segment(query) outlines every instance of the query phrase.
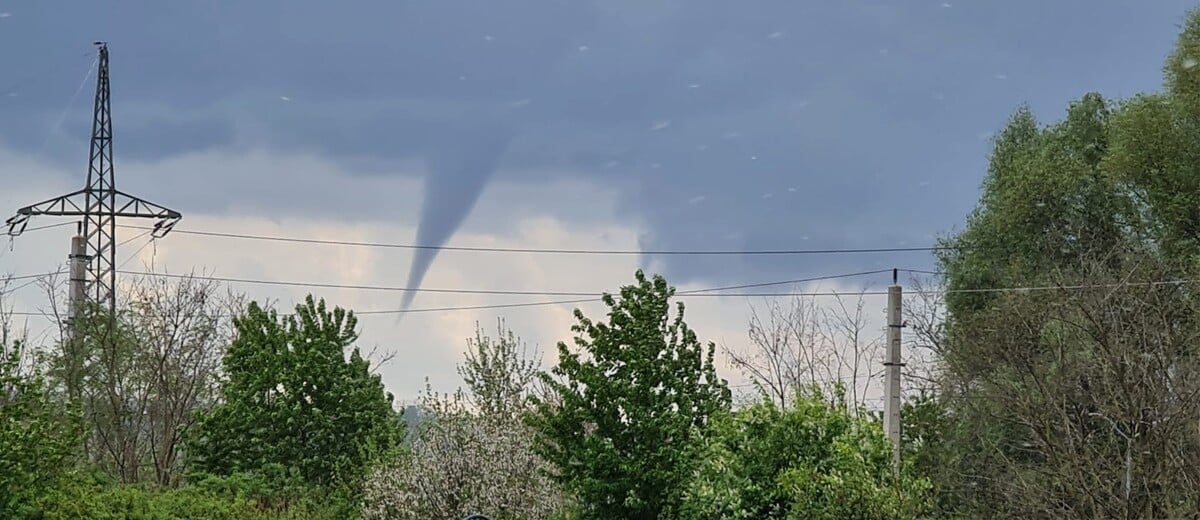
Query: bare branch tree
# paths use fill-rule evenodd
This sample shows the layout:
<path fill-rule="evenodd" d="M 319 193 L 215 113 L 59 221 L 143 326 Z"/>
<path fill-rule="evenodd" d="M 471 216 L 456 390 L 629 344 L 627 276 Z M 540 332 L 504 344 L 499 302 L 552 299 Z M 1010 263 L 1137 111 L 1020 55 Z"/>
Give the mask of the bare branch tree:
<path fill-rule="evenodd" d="M 1194 346 L 1200 337 L 1194 293 L 1185 285 L 1157 283 L 1174 277 L 1171 269 L 1137 261 L 1113 265 L 1112 257 L 1082 258 L 1077 273 L 1049 276 L 1054 285 L 1090 288 L 1032 293 L 1011 292 L 998 295 L 992 312 L 969 324 L 972 335 L 953 338 L 971 354 L 951 357 L 966 393 L 952 404 L 977 433 L 977 446 L 993 446 L 989 462 L 971 467 L 966 479 L 1012 506 L 1013 513 L 1025 517 L 1136 518 L 1191 518 L 1200 505 L 1196 484 L 1200 481 L 1200 373 Z"/>
<path fill-rule="evenodd" d="M 467 399 L 479 413 L 490 416 L 515 417 L 527 407 L 529 394 L 540 370 L 540 353 L 536 348 L 530 349 L 511 329 L 507 329 L 503 320 L 497 319 L 497 336 L 493 338 L 485 334 L 477 323 L 475 338 L 469 340 L 463 363 L 459 365 L 458 371 L 468 388 Z"/>
<path fill-rule="evenodd" d="M 146 406 L 143 411 L 147 418 L 146 431 L 150 458 L 158 485 L 169 486 L 175 484 L 182 469 L 181 454 L 182 438 L 193 423 L 195 411 L 214 405 L 218 391 L 217 375 L 221 365 L 221 356 L 230 339 L 231 321 L 223 311 L 230 306 L 218 297 L 218 288 L 215 282 L 187 277 L 171 283 L 165 278 L 147 278 L 132 286 L 129 293 L 133 333 L 140 347 L 139 358 L 144 369 Z"/>
<path fill-rule="evenodd" d="M 767 300 L 765 312 L 752 306 L 749 330 L 750 348 L 748 352 L 737 351 L 725 345 L 723 349 L 732 367 L 740 371 L 771 400 L 783 408 L 789 406 L 798 390 L 809 387 L 821 388 L 827 395 L 834 396 L 836 386 L 844 386 L 849 392 L 847 402 L 856 409 L 862 407 L 875 372 L 871 369 L 879 359 L 882 344 L 880 333 L 871 335 L 865 309 L 864 293 L 860 293 L 852 302 L 840 294 L 829 307 L 818 307 L 813 297 L 795 296 L 785 303 L 778 300 Z"/>
<path fill-rule="evenodd" d="M 126 285 L 120 295 L 120 314 L 111 317 L 105 309 L 89 308 L 68 333 L 63 330 L 55 361 L 57 375 L 70 396 L 82 404 L 90 430 L 86 445 L 90 458 L 123 482 L 152 481 L 161 486 L 177 485 L 182 469 L 182 441 L 198 410 L 211 406 L 217 398 L 218 374 L 224 349 L 234 334 L 231 317 L 240 309 L 241 297 L 228 292 L 223 298 L 215 282 L 189 276 L 180 278 L 144 277 Z M 63 316 L 53 285 L 47 284 L 51 316 Z"/>
<path fill-rule="evenodd" d="M 942 287 L 932 278 L 923 279 L 914 277 L 910 281 L 911 289 L 906 296 L 902 311 L 902 318 L 905 325 L 904 378 L 912 383 L 904 386 L 906 393 L 932 389 L 938 384 L 940 372 L 939 368 L 943 353 L 946 339 L 946 309 Z"/>

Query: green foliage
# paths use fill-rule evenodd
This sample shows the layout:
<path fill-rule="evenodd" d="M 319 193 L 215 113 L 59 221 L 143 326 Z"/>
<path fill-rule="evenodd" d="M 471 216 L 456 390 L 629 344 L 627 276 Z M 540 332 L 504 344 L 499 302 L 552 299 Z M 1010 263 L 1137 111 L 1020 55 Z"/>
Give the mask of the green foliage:
<path fill-rule="evenodd" d="M 841 398 L 828 399 L 815 389 L 810 395 L 798 395 L 792 408 L 782 409 L 772 402 L 765 401 L 724 417 L 716 423 L 715 432 L 705 444 L 697 470 L 687 485 L 680 518 L 695 519 L 723 518 L 740 519 L 802 518 L 807 519 L 891 519 L 918 518 L 927 508 L 928 482 L 906 476 L 894 478 L 891 460 L 892 449 L 877 421 L 849 409 Z"/>
<path fill-rule="evenodd" d="M 118 485 L 98 479 L 80 478 L 65 482 L 39 497 L 36 518 L 53 519 L 114 519 L 179 520 L 200 518 L 222 520 L 266 520 L 337 519 L 356 518 L 356 513 L 346 500 L 328 496 L 319 490 L 303 492 L 283 492 L 273 489 L 261 477 L 239 475 L 226 479 L 211 478 L 197 484 L 176 489 L 155 489 L 129 485 Z"/>
<path fill-rule="evenodd" d="M 952 414 L 952 410 L 941 400 L 945 397 L 933 391 L 923 390 L 917 395 L 906 400 L 902 407 L 903 427 L 901 431 L 903 464 L 912 475 L 936 484 L 931 491 L 934 508 L 942 518 L 953 518 L 952 514 L 972 492 L 960 476 L 952 470 L 958 456 L 950 443 L 958 433 L 955 429 L 963 426 Z"/>
<path fill-rule="evenodd" d="M 730 395 L 724 381 L 718 379 L 713 365 L 714 345 L 703 346 L 683 320 L 683 304 L 672 320 L 669 300 L 675 292 L 660 275 L 650 280 L 640 271 L 636 273 L 637 284 L 622 287 L 619 300 L 607 294 L 602 298 L 609 308 L 608 323 L 595 323 L 576 310 L 577 324 L 572 327 L 578 352 L 559 342 L 559 364 L 543 379 L 553 392 L 553 400 L 539 400 L 532 422 L 539 434 L 538 452 L 555 467 L 561 483 L 582 505 L 583 518 L 670 519 L 680 504 L 682 485 L 691 473 L 695 454 L 694 446 L 708 431 L 710 418 L 729 409 Z"/>
<path fill-rule="evenodd" d="M 82 439 L 82 431 L 78 414 L 66 408 L 52 396 L 42 375 L 35 369 L 21 373 L 23 345 L 18 341 L 12 345 L 0 345 L 0 518 L 22 518 L 36 510 L 34 504 L 71 471 Z"/>
<path fill-rule="evenodd" d="M 980 201 L 962 233 L 949 240 L 939 259 L 947 275 L 947 307 L 953 318 L 963 318 L 988 309 L 994 297 L 993 293 L 955 292 L 959 289 L 1011 285 L 1027 285 L 1046 273 L 1076 265 L 1083 254 L 1119 246 L 1135 228 L 1139 217 L 1132 203 L 1100 166 L 1110 143 L 1108 137 L 1112 117 L 1109 103 L 1097 94 L 1087 94 L 1070 106 L 1063 122 L 1041 129 L 1028 108 L 1020 108 L 996 139 Z"/>
<path fill-rule="evenodd" d="M 997 139 L 979 203 L 962 233 L 948 240 L 939 260 L 946 274 L 948 319 L 941 396 L 911 406 L 913 459 L 936 484 L 941 515 L 1012 517 L 1076 515 L 1082 517 L 1170 517 L 1193 502 L 1195 462 L 1189 455 L 1160 459 L 1161 453 L 1195 453 L 1194 422 L 1200 418 L 1189 374 L 1200 372 L 1192 345 L 1197 323 L 1193 290 L 1160 283 L 1164 280 L 1193 278 L 1200 263 L 1200 48 L 1200 10 L 1190 14 L 1164 70 L 1166 89 L 1164 93 L 1141 95 L 1115 106 L 1092 93 L 1071 104 L 1062 122 L 1040 127 L 1027 109 L 1020 109 Z M 1055 285 L 1100 288 L 1020 293 L 955 291 L 962 289 Z M 1126 478 L 1139 483 L 1123 490 L 1121 483 Z"/>
<path fill-rule="evenodd" d="M 1200 11 L 1194 11 L 1188 16 L 1175 48 L 1164 68 L 1167 91 L 1160 94 L 1148 94 L 1135 97 L 1124 104 L 1113 125 L 1111 154 L 1106 159 L 1106 167 L 1139 203 L 1149 221 L 1147 230 L 1166 255 L 1193 265 L 1200 256 L 1200 175 L 1195 174 L 1200 150 Z"/>
<path fill-rule="evenodd" d="M 296 481 L 315 486 L 357 485 L 371 463 L 397 444 L 401 436 L 401 423 L 392 408 L 392 396 L 386 393 L 378 375 L 373 374 L 356 347 L 345 355 L 357 337 L 355 316 L 339 308 L 328 311 L 323 300 L 316 304 L 310 295 L 304 304 L 296 306 L 296 314 L 282 319 L 273 311 L 267 311 L 252 302 L 245 314 L 235 321 L 237 336 L 224 356 L 223 402 L 202 415 L 189 440 L 193 471 L 221 476 L 271 471 L 277 481 Z"/>

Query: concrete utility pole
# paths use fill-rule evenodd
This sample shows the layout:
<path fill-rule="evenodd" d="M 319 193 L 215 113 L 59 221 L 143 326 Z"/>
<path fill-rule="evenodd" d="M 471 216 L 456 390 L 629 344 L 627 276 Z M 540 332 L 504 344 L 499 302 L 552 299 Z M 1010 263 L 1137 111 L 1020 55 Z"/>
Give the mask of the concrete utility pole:
<path fill-rule="evenodd" d="M 885 427 L 887 435 L 893 446 L 893 459 L 894 467 L 898 472 L 900 465 L 901 437 L 901 370 L 904 365 L 901 360 L 902 298 L 902 289 L 898 282 L 898 270 L 893 269 L 893 283 L 888 290 L 888 318 L 887 347 L 885 360 L 886 374 L 885 399 Z"/>
<path fill-rule="evenodd" d="M 67 389 L 69 397 L 73 400 L 78 400 L 80 396 L 81 377 L 83 364 L 82 348 L 83 344 L 84 311 L 87 303 L 87 273 L 90 257 L 87 253 L 87 240 L 83 233 L 83 225 L 80 221 L 76 236 L 72 237 L 69 258 L 68 312 L 65 343 L 67 358 L 66 362 L 67 372 Z"/>
<path fill-rule="evenodd" d="M 72 237 L 69 258 L 69 316 L 72 326 L 78 323 L 81 318 L 86 296 L 86 274 L 90 258 L 87 254 L 87 242 L 82 233 L 82 222 L 76 235 Z"/>

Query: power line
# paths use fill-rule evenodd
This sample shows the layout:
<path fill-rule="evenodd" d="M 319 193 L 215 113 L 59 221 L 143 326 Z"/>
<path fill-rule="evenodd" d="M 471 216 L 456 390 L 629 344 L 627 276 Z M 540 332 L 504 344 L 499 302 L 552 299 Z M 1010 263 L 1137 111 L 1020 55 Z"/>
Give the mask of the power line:
<path fill-rule="evenodd" d="M 806 278 L 774 282 L 770 282 L 730 286 L 698 290 L 680 291 L 675 294 L 682 295 L 693 294 L 699 292 L 712 292 L 743 289 L 801 283 L 873 275 L 891 272 L 891 269 L 876 270 Z M 904 269 L 899 270 L 909 272 L 910 270 Z"/>
<path fill-rule="evenodd" d="M 464 306 L 452 306 L 409 309 L 354 311 L 354 315 L 379 315 L 480 310 L 551 306 L 601 301 L 598 297 L 587 298 L 575 299 Z M 1140 286 L 1177 285 L 1200 282 L 1200 280 L 1172 280 L 1141 283 L 1128 283 L 1019 287 L 1009 287 L 947 290 L 941 291 L 912 291 L 908 294 L 923 295 L 954 293 L 1017 292 L 1051 290 L 1070 290 Z M 849 295 L 866 296 L 887 296 L 887 291 L 861 291 L 859 292 L 813 292 L 791 293 L 748 293 L 728 294 L 723 296 L 768 296 L 791 297 L 844 297 Z M 13 312 L 8 314 L 20 316 L 46 316 L 45 314 L 29 312 Z M 280 313 L 284 317 L 290 313 Z"/>
<path fill-rule="evenodd" d="M 311 244 L 420 250 L 499 253 L 558 254 L 583 255 L 641 255 L 664 256 L 740 256 L 841 254 L 918 252 L 929 252 L 950 249 L 942 246 L 879 248 L 822 249 L 738 250 L 623 250 L 485 247 L 443 246 L 351 241 L 258 235 L 179 229 L 173 229 L 173 233 L 188 234 L 202 236 Z M 119 225 L 118 227 L 134 229 L 151 229 L 143 226 Z"/>
<path fill-rule="evenodd" d="M 144 232 L 120 242 L 116 245 L 119 247 L 146 236 L 152 232 L 150 231 L 144 231 Z"/>
<path fill-rule="evenodd" d="M 899 271 L 905 272 L 913 274 L 924 274 L 926 275 L 941 276 L 945 274 L 941 272 L 927 270 L 905 269 L 899 269 Z"/>
<path fill-rule="evenodd" d="M 269 280 L 129 271 L 118 271 L 122 274 L 138 276 L 205 280 L 209 281 L 297 287 L 384 291 L 395 292 L 421 292 L 455 294 L 521 296 L 575 296 L 588 298 L 576 299 L 461 306 L 410 309 L 406 311 L 394 310 L 360 311 L 355 314 L 390 314 L 461 310 L 474 310 L 547 306 L 598 301 L 604 292 L 537 291 L 416 288 Z M 887 296 L 885 291 L 765 292 L 719 293 L 728 290 L 799 283 L 882 273 L 891 270 L 879 270 L 752 284 L 697 289 L 677 292 L 677 297 L 842 297 L 851 295 L 868 296 Z M 926 295 L 952 293 L 984 293 L 1071 290 L 1141 286 L 1176 285 L 1200 282 L 1200 280 L 1170 280 L 1153 282 L 1007 287 L 931 290 L 909 292 L 915 295 Z M 46 276 L 46 274 L 12 277 L 12 280 Z"/>
<path fill-rule="evenodd" d="M 100 60 L 98 58 L 90 64 L 84 77 L 70 99 L 54 125 L 47 134 L 40 147 L 36 156 L 40 158 L 48 144 L 65 120 L 79 95 L 84 89 L 93 71 Z"/>
<path fill-rule="evenodd" d="M 117 266 L 118 272 L 122 272 L 119 270 L 134 259 L 138 257 L 146 248 L 154 243 L 157 238 L 152 237 L 125 259 L 122 263 Z M 150 232 L 147 232 L 135 238 L 139 238 Z M 133 240 L 132 238 L 126 242 Z"/>
<path fill-rule="evenodd" d="M 450 289 L 428 289 L 394 288 L 374 286 L 355 286 L 331 284 L 298 283 L 263 280 L 241 279 L 184 275 L 119 271 L 121 274 L 195 279 L 215 281 L 258 283 L 273 285 L 381 290 L 414 290 L 431 292 L 438 291 L 446 291 L 460 294 L 545 295 L 578 295 L 591 297 L 574 299 L 460 306 L 428 307 L 402 310 L 398 309 L 355 311 L 354 315 L 386 315 L 478 310 L 504 309 L 563 305 L 596 302 L 600 302 L 600 293 L 580 293 L 537 291 L 485 291 Z M 891 270 L 881 270 L 858 273 L 849 273 L 784 281 L 698 289 L 676 293 L 677 296 L 723 296 L 738 297 L 761 296 L 843 296 L 846 294 L 836 292 L 816 293 L 757 293 L 711 294 L 707 293 L 736 289 L 824 280 L 881 273 Z M 44 314 L 28 312 L 13 312 L 12 315 L 27 316 L 43 316 Z"/>
<path fill-rule="evenodd" d="M 271 280 L 209 276 L 130 271 L 118 270 L 118 274 L 148 277 L 159 277 L 183 279 L 193 279 L 219 282 L 299 287 L 400 292 L 418 292 L 452 294 L 496 295 L 517 296 L 578 296 L 601 297 L 604 291 L 583 292 L 571 291 L 488 290 L 464 289 L 441 289 L 433 288 L 343 284 Z M 889 269 L 803 278 L 798 279 L 678 291 L 676 296 L 785 296 L 793 293 L 756 293 L 708 294 L 723 291 L 794 284 L 879 274 L 892 271 Z"/>

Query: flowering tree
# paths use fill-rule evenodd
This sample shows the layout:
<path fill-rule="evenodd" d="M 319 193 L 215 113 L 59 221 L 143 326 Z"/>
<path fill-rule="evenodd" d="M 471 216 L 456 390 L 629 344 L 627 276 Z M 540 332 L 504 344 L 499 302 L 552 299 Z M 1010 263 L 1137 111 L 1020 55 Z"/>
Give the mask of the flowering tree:
<path fill-rule="evenodd" d="M 363 516 L 367 519 L 405 519 L 462 518 L 473 513 L 485 514 L 490 518 L 538 519 L 551 517 L 565 505 L 563 495 L 546 472 L 548 465 L 533 450 L 533 433 L 523 422 L 521 417 L 537 365 L 524 349 L 518 350 L 519 340 L 501 324 L 499 337 L 492 339 L 478 331 L 460 370 L 469 391 L 441 397 L 427 389 L 421 408 L 430 416 L 423 419 L 414 432 L 408 450 L 374 472 L 366 485 L 363 503 Z"/>

